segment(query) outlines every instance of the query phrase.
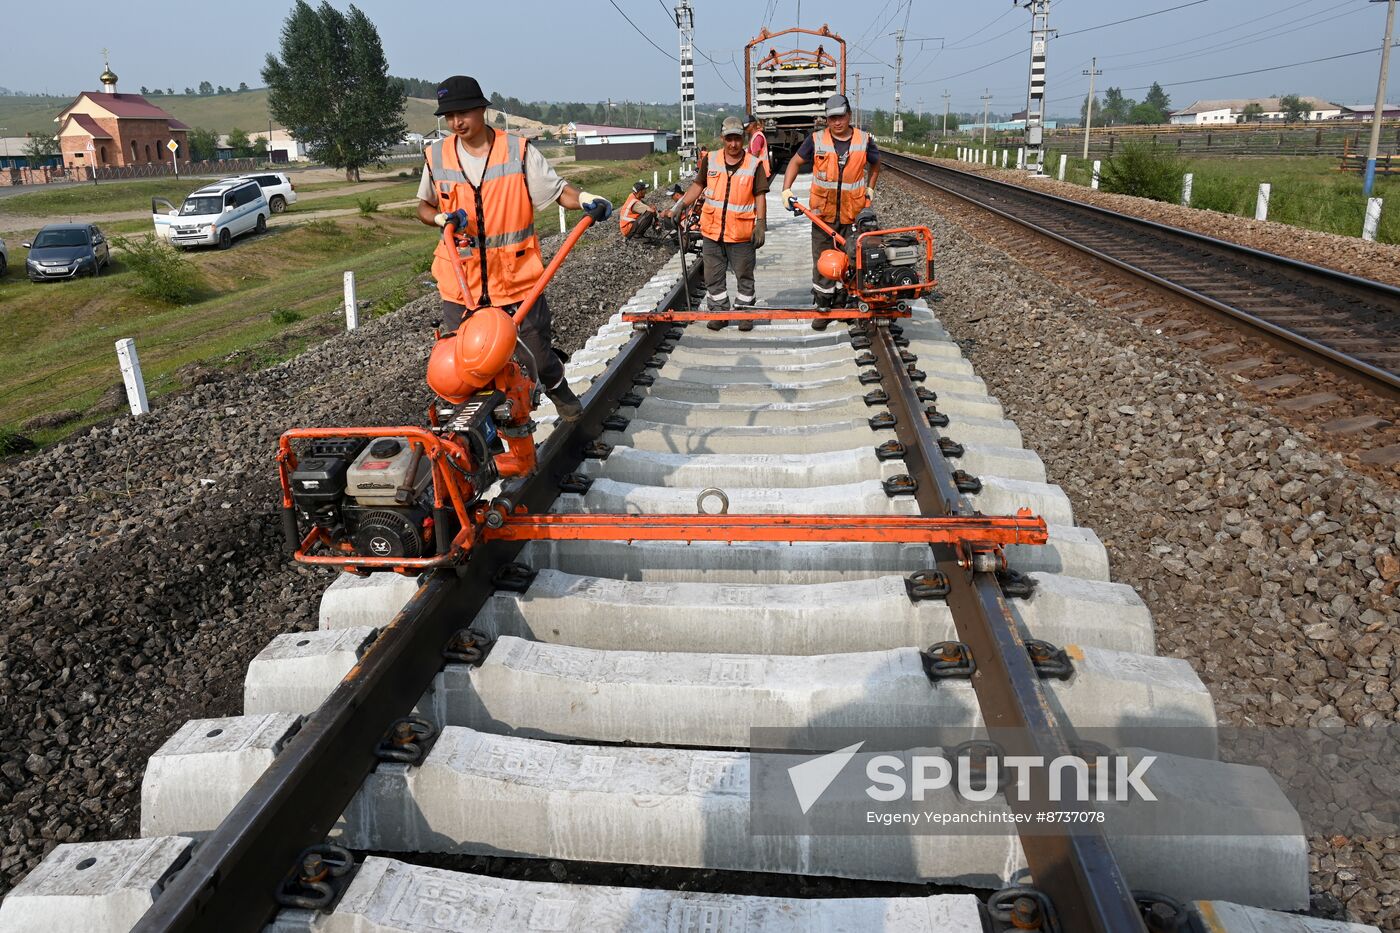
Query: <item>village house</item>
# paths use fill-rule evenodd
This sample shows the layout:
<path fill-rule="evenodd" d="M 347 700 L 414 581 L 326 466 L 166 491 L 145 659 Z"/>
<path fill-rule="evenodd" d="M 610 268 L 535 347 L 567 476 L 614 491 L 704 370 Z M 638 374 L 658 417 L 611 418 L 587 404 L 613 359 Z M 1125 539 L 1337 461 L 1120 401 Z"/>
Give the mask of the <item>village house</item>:
<path fill-rule="evenodd" d="M 1177 125 L 1231 125 L 1245 121 L 1245 109 L 1252 104 L 1258 105 L 1261 112 L 1254 118 L 1254 122 L 1281 122 L 1286 116 L 1278 97 L 1246 99 L 1197 100 L 1185 108 L 1173 111 L 1170 116 L 1170 123 Z M 1319 120 L 1338 119 L 1342 114 L 1343 108 L 1336 104 L 1317 97 L 1301 97 L 1305 109 L 1300 118 L 1304 120 Z"/>
<path fill-rule="evenodd" d="M 103 91 L 84 91 L 54 119 L 59 124 L 58 137 L 64 165 L 69 168 L 96 167 L 126 167 L 153 164 L 170 164 L 173 155 L 166 145 L 173 139 L 179 147 L 178 156 L 188 158 L 187 134 L 190 128 L 138 94 L 122 94 L 117 91 L 118 76 L 108 67 L 100 77 Z"/>

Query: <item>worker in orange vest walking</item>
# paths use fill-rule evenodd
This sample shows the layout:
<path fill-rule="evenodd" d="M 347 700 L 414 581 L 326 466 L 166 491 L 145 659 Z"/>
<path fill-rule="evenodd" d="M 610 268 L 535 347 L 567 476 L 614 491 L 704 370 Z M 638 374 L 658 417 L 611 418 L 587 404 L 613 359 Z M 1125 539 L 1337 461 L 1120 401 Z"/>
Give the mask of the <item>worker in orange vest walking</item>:
<path fill-rule="evenodd" d="M 426 225 L 442 227 L 452 223 L 467 289 L 463 291 L 448 245 L 439 239 L 431 269 L 441 295 L 444 332 L 455 331 L 467 314 L 491 305 L 513 313 L 543 273 L 544 265 L 533 221 L 535 212 L 555 202 L 568 209 L 589 209 L 598 202 L 604 205 L 604 220 L 613 210 L 609 201 L 571 186 L 555 173 L 541 153 L 523 138 L 489 128 L 484 114 L 489 103 L 476 79 L 461 75 L 448 78 L 438 86 L 436 115 L 442 116 L 453 135 L 436 141 L 425 149 L 426 164 L 418 192 L 417 217 Z M 561 420 L 574 421 L 583 409 L 564 376 L 564 355 L 552 346 L 551 311 L 542 295 L 519 329 L 520 345 L 527 369 L 555 405 Z"/>
<path fill-rule="evenodd" d="M 857 214 L 873 202 L 876 181 L 880 172 L 878 151 L 874 138 L 867 133 L 851 126 L 850 103 L 844 94 L 834 94 L 825 102 L 826 126 L 804 141 L 787 165 L 782 195 L 784 206 L 793 197 L 792 186 L 801 166 L 809 161 L 812 165 L 810 207 L 843 238 L 848 237 Z M 833 238 L 814 223 L 811 234 L 813 296 L 818 310 L 832 309 L 838 283 L 822 274 L 816 265 L 823 250 L 840 248 Z M 829 318 L 812 322 L 813 329 L 824 330 L 830 323 Z"/>
<path fill-rule="evenodd" d="M 722 124 L 723 149 L 721 153 L 703 152 L 697 164 L 697 176 L 687 192 L 667 213 L 672 218 L 683 216 L 685 210 L 704 196 L 700 220 L 707 309 L 712 312 L 755 307 L 756 301 L 754 275 L 757 249 L 763 245 L 766 231 L 766 194 L 771 183 L 761 160 L 745 150 L 744 127 L 738 117 L 727 117 Z M 736 277 L 736 296 L 731 309 L 726 276 L 731 269 Z M 722 329 L 728 322 L 717 318 L 706 325 L 712 330 Z M 740 323 L 740 330 L 752 330 L 752 320 Z"/>

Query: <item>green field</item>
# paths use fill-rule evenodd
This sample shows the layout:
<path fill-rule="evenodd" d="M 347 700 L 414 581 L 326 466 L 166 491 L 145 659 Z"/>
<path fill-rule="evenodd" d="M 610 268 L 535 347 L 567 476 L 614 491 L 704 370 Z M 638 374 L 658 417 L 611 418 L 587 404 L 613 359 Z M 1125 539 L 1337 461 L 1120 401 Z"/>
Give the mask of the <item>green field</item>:
<path fill-rule="evenodd" d="M 1182 159 L 1182 171 L 1193 173 L 1192 207 L 1253 218 L 1259 183 L 1271 184 L 1268 220 L 1359 239 L 1367 205 L 1359 176 L 1337 172 L 1337 160 L 1329 157 L 1286 156 L 1214 156 L 1206 158 Z M 1377 176 L 1373 196 L 1385 199 L 1377 235 L 1377 243 L 1400 244 L 1400 177 Z M 1091 185 L 1092 161 L 1079 158 L 1079 150 L 1046 149 L 1046 173 L 1056 175 L 1062 151 L 1068 156 L 1065 181 L 1085 186 Z M 903 146 L 899 148 L 926 155 L 933 154 L 930 146 Z M 939 157 L 954 158 L 956 145 L 940 147 Z M 1012 147 L 1008 165 L 1014 165 L 1015 151 Z"/>
<path fill-rule="evenodd" d="M 203 96 L 195 95 L 154 96 L 146 98 L 189 126 L 199 127 L 226 134 L 236 127 L 251 132 L 267 129 L 269 118 L 266 89 L 261 88 L 239 93 Z M 13 136 L 57 132 L 56 115 L 76 98 L 76 96 L 0 97 L 0 125 L 6 128 L 2 135 Z M 423 133 L 436 127 L 435 102 L 409 97 L 404 110 L 409 131 Z M 138 93 L 140 88 L 122 84 L 122 93 Z"/>
<path fill-rule="evenodd" d="M 177 370 L 195 361 L 214 368 L 262 365 L 285 359 L 327 334 L 343 329 L 343 271 L 356 271 L 360 298 L 375 302 L 375 312 L 388 312 L 421 293 L 415 282 L 428 268 L 436 234 L 416 220 L 410 207 L 362 215 L 356 214 L 274 227 L 267 235 L 240 240 L 229 250 L 198 250 L 181 254 L 198 269 L 201 285 L 196 298 L 183 306 L 167 306 L 136 294 L 137 277 L 115 252 L 112 268 L 100 278 L 31 285 L 22 274 L 23 249 L 13 249 L 11 272 L 0 280 L 0 336 L 11 350 L 0 362 L 0 433 L 20 432 L 25 421 L 44 412 L 73 411 L 77 416 L 58 426 L 21 431 L 29 438 L 45 444 L 113 414 L 96 403 L 120 382 L 113 342 L 134 336 L 151 397 L 181 388 Z M 575 182 L 620 204 L 633 182 L 659 168 L 661 179 L 678 160 L 659 156 L 633 162 L 591 163 L 575 172 Z M 393 178 L 387 187 L 307 202 L 306 207 L 354 207 L 359 197 L 372 197 L 384 204 L 411 199 L 417 180 Z M 151 225 L 145 218 L 102 224 L 108 234 L 146 233 Z M 536 215 L 541 235 L 557 232 L 557 208 L 551 207 Z"/>

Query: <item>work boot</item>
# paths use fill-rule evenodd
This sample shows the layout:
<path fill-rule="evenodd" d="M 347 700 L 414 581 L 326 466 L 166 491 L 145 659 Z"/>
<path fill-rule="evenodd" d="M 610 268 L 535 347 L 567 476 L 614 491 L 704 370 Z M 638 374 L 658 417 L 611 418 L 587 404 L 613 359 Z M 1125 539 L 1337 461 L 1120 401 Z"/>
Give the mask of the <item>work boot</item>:
<path fill-rule="evenodd" d="M 829 293 L 823 293 L 814 289 L 814 295 L 816 310 L 824 312 L 829 312 L 833 306 L 833 295 Z M 831 323 L 831 319 L 812 319 L 812 329 L 820 332 L 825 330 Z"/>
<path fill-rule="evenodd" d="M 706 310 L 713 313 L 731 310 L 727 298 L 722 302 L 717 301 L 712 298 L 707 298 L 706 303 Z M 717 331 L 721 330 L 727 326 L 729 321 L 721 319 L 713 319 L 707 322 L 707 328 L 712 331 Z"/>
<path fill-rule="evenodd" d="M 753 310 L 756 306 L 756 299 L 747 301 L 736 299 L 734 306 L 736 310 Z M 742 332 L 748 332 L 753 330 L 755 322 L 751 319 L 747 319 L 739 321 L 738 330 Z"/>
<path fill-rule="evenodd" d="M 566 379 L 561 379 L 560 383 L 546 393 L 554 405 L 558 416 L 562 421 L 571 423 L 579 420 L 583 410 L 581 402 L 569 386 Z"/>

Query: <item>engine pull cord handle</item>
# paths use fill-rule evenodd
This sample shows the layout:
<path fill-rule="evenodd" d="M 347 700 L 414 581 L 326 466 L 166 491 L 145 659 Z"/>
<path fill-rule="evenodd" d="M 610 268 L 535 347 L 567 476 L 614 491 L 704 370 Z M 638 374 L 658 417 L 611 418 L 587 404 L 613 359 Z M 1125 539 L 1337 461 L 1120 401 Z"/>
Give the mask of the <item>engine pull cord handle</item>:
<path fill-rule="evenodd" d="M 829 235 L 838 246 L 844 247 L 847 241 L 840 235 L 818 215 L 800 202 L 796 197 L 788 198 L 788 207 L 796 214 L 800 213 L 806 216 L 817 226 Z"/>
<path fill-rule="evenodd" d="M 600 204 L 589 210 L 570 232 L 534 286 L 522 301 L 513 316 L 514 321 L 517 326 L 521 325 L 529 312 L 537 302 L 549 282 L 583 233 L 603 216 L 604 206 Z"/>

